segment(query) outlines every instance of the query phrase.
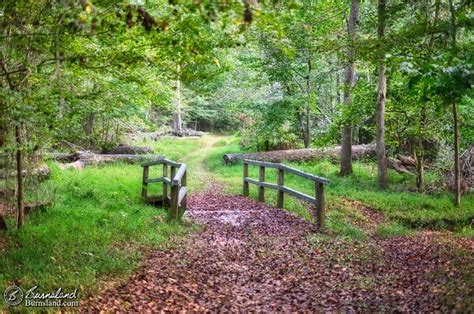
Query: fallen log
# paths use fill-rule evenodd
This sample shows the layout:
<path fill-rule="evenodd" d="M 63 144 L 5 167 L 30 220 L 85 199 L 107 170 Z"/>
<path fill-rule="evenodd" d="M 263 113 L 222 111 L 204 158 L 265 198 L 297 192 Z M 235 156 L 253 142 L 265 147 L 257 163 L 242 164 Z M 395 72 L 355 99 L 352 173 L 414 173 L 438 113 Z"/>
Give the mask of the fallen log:
<path fill-rule="evenodd" d="M 160 155 L 149 154 L 145 155 L 123 154 L 97 154 L 89 152 L 78 152 L 79 160 L 85 163 L 85 165 L 89 165 L 103 163 L 120 162 L 131 163 L 135 163 L 149 161 L 158 159 L 164 157 Z"/>
<path fill-rule="evenodd" d="M 387 167 L 393 169 L 398 173 L 412 174 L 405 166 L 402 161 L 394 158 L 388 158 L 387 161 Z"/>
<path fill-rule="evenodd" d="M 398 155 L 397 158 L 401 163 L 402 164 L 406 167 L 411 167 L 416 168 L 416 161 L 413 157 L 409 156 L 402 155 Z"/>
<path fill-rule="evenodd" d="M 323 159 L 328 158 L 334 161 L 339 160 L 341 151 L 341 146 L 336 146 L 336 147 L 321 149 L 316 148 L 314 149 L 305 149 L 283 150 L 263 152 L 254 153 L 226 154 L 223 157 L 225 164 L 231 164 L 244 159 L 250 159 L 262 161 L 276 162 L 289 161 L 308 161 L 318 159 Z M 356 160 L 375 157 L 376 153 L 375 149 L 375 145 L 352 145 L 352 159 Z"/>
<path fill-rule="evenodd" d="M 68 162 L 72 162 L 78 159 L 79 158 L 76 153 L 65 153 L 51 152 L 46 155 L 50 158 L 59 162 L 63 162 L 64 163 Z"/>
<path fill-rule="evenodd" d="M 192 130 L 193 129 L 186 129 L 177 131 L 173 130 L 171 133 L 171 135 L 178 137 L 202 137 L 204 134 L 204 132 Z"/>
<path fill-rule="evenodd" d="M 132 155 L 139 154 L 149 154 L 153 153 L 153 149 L 150 147 L 145 147 L 133 146 L 122 144 L 114 148 L 104 151 L 105 154 L 111 154 L 115 155 L 120 154 L 134 154 Z"/>
<path fill-rule="evenodd" d="M 160 155 L 150 154 L 144 155 L 122 154 L 97 154 L 87 151 L 78 151 L 76 153 L 78 158 L 73 162 L 65 164 L 61 164 L 59 168 L 66 169 L 71 168 L 81 170 L 84 166 L 93 165 L 111 163 L 115 162 L 134 163 L 142 163 L 142 162 L 155 160 L 164 157 Z"/>

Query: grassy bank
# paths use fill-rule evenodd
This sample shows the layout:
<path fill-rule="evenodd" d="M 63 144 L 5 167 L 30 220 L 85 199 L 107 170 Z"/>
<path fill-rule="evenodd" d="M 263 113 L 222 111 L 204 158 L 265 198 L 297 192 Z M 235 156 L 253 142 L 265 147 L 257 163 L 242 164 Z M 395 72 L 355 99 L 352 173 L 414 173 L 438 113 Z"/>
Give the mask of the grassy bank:
<path fill-rule="evenodd" d="M 166 243 L 170 236 L 181 234 L 186 229 L 178 224 L 166 222 L 166 211 L 145 205 L 140 198 L 141 178 L 141 166 L 116 164 L 111 166 L 97 167 L 89 167 L 81 171 L 69 170 L 63 171 L 53 167 L 52 178 L 41 187 L 42 195 L 53 198 L 53 205 L 45 210 L 27 215 L 26 224 L 21 230 L 11 228 L 5 235 L 8 247 L 0 256 L 0 290 L 12 284 L 25 288 L 38 285 L 43 292 L 59 288 L 70 289 L 78 288 L 80 298 L 97 288 L 97 284 L 104 278 L 112 278 L 116 280 L 126 276 L 137 267 L 142 257 L 143 249 L 160 246 Z M 8 223 L 13 227 L 13 222 L 11 218 Z"/>
<path fill-rule="evenodd" d="M 354 219 L 363 219 L 341 202 L 341 199 L 356 200 L 371 208 L 381 212 L 391 219 L 412 228 L 452 229 L 469 233 L 466 229 L 474 218 L 474 195 L 471 193 L 463 196 L 460 209 L 453 206 L 453 197 L 451 193 L 443 192 L 432 195 L 409 191 L 409 187 L 413 185 L 413 176 L 397 173 L 390 170 L 389 175 L 391 184 L 389 189 L 382 191 L 377 187 L 377 170 L 375 164 L 361 163 L 354 163 L 354 173 L 346 178 L 338 176 L 339 166 L 327 161 L 318 161 L 305 163 L 291 163 L 291 165 L 306 172 L 325 177 L 330 180 L 330 184 L 326 190 L 329 210 L 336 210 L 350 216 Z M 223 182 L 227 185 L 229 191 L 233 193 L 241 193 L 242 165 L 223 166 L 222 155 L 229 152 L 236 152 L 240 151 L 237 140 L 230 140 L 227 145 L 215 148 L 210 154 L 207 163 L 211 171 Z M 314 187 L 310 182 L 291 175 L 285 175 L 285 183 L 289 186 L 312 195 L 314 191 Z M 304 211 L 294 200 L 289 199 L 285 206 L 305 216 Z M 276 182 L 276 171 L 267 171 L 266 180 L 272 182 Z M 258 167 L 250 167 L 250 175 L 258 179 Z M 269 192 L 268 203 L 276 203 L 276 193 Z M 256 186 L 250 191 L 256 196 Z M 327 215 L 342 215 L 329 211 Z"/>

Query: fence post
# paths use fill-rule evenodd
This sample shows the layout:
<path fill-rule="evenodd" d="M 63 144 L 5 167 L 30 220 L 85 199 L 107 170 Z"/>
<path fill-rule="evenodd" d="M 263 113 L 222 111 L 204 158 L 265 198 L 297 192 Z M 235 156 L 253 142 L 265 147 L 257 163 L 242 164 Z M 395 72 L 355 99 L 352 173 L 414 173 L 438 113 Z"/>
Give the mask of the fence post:
<path fill-rule="evenodd" d="M 146 199 L 148 195 L 147 190 L 148 186 L 148 182 L 149 166 L 144 166 L 143 169 L 143 173 L 142 190 L 142 197 Z"/>
<path fill-rule="evenodd" d="M 315 186 L 316 194 L 315 196 L 316 200 L 316 217 L 317 225 L 320 229 L 324 228 L 324 222 L 325 216 L 324 209 L 325 205 L 324 194 L 324 184 L 319 182 L 315 182 Z"/>
<path fill-rule="evenodd" d="M 284 185 L 284 170 L 280 168 L 278 168 L 278 177 L 277 182 L 278 188 L 277 207 L 278 208 L 283 208 L 284 206 L 284 193 L 281 189 Z"/>
<path fill-rule="evenodd" d="M 264 202 L 265 200 L 265 192 L 264 187 L 260 185 L 259 187 L 258 200 L 260 202 Z M 260 166 L 259 171 L 259 181 L 260 183 L 265 181 L 265 168 L 264 166 Z"/>
<path fill-rule="evenodd" d="M 169 204 L 168 197 L 168 185 L 165 179 L 168 175 L 168 165 L 165 163 L 163 163 L 163 204 Z"/>
<path fill-rule="evenodd" d="M 173 186 L 172 182 L 176 174 L 176 168 L 175 166 L 171 166 L 171 173 L 170 177 L 171 187 L 171 202 L 170 207 L 172 216 L 174 219 L 177 215 L 178 207 L 179 186 Z"/>
<path fill-rule="evenodd" d="M 173 219 L 177 220 L 179 208 L 178 207 L 179 188 L 179 185 L 173 185 L 171 189 L 171 212 Z"/>
<path fill-rule="evenodd" d="M 181 205 L 181 208 L 185 211 L 187 208 L 187 193 L 186 193 L 183 198 Z M 187 170 L 186 170 L 182 178 L 182 185 L 183 187 L 187 187 Z"/>
<path fill-rule="evenodd" d="M 249 196 L 249 183 L 245 181 L 245 178 L 249 177 L 248 176 L 248 164 L 244 162 L 243 167 L 243 178 L 244 176 L 243 183 L 243 195 L 245 196 Z"/>

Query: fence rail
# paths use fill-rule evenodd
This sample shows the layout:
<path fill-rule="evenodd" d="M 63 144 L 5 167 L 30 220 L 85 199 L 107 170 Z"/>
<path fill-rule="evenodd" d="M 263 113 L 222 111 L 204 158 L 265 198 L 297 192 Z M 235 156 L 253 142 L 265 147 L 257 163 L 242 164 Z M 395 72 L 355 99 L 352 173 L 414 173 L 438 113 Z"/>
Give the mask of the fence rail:
<path fill-rule="evenodd" d="M 283 208 L 284 204 L 284 195 L 286 193 L 307 202 L 314 204 L 316 208 L 315 218 L 317 224 L 320 228 L 324 226 L 324 186 L 330 182 L 327 179 L 307 173 L 280 163 L 275 163 L 244 159 L 243 164 L 243 196 L 249 196 L 249 184 L 253 184 L 258 186 L 258 202 L 265 202 L 265 188 L 273 189 L 278 191 L 277 200 L 277 208 Z M 285 172 L 313 181 L 315 185 L 315 195 L 314 197 L 284 186 L 284 176 Z M 277 169 L 277 183 L 265 182 L 265 168 L 270 168 Z M 259 168 L 259 176 L 258 180 L 249 177 L 249 165 L 258 166 Z"/>
<path fill-rule="evenodd" d="M 147 202 L 154 203 L 161 203 L 164 205 L 169 205 L 170 207 L 173 219 L 177 220 L 179 216 L 179 210 L 181 209 L 185 212 L 187 204 L 187 168 L 186 164 L 178 163 L 164 158 L 163 158 L 148 162 L 142 164 L 143 169 L 142 196 Z M 162 183 L 163 191 L 163 195 L 151 196 L 148 195 L 148 183 Z M 150 166 L 163 165 L 163 177 L 153 178 L 149 179 Z M 168 188 L 170 189 L 170 193 L 168 195 Z"/>

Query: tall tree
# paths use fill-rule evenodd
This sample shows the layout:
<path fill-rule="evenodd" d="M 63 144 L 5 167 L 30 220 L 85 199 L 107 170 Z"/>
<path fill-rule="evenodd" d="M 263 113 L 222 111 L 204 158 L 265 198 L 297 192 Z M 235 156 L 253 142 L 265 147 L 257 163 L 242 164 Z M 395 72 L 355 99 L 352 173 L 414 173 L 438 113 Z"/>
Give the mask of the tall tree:
<path fill-rule="evenodd" d="M 454 180 L 455 202 L 455 206 L 459 207 L 461 200 L 461 181 L 460 158 L 460 143 L 459 124 L 459 120 L 457 106 L 456 97 L 452 97 L 451 103 L 452 109 L 453 122 L 454 144 Z M 457 28 L 456 15 L 456 11 L 453 2 L 453 0 L 449 0 L 450 21 L 451 35 L 452 42 L 451 43 L 451 47 L 453 55 L 455 54 L 457 49 L 456 38 Z"/>
<path fill-rule="evenodd" d="M 357 21 L 359 13 L 359 0 L 352 0 L 351 5 L 349 18 L 347 22 L 347 30 L 349 42 L 348 48 L 347 63 L 345 71 L 344 92 L 344 105 L 348 107 L 352 106 L 352 91 L 355 81 L 355 42 L 357 25 Z M 351 122 L 347 120 L 344 125 L 342 131 L 341 155 L 340 168 L 340 174 L 344 176 L 352 173 L 352 126 Z"/>
<path fill-rule="evenodd" d="M 176 74 L 176 78 L 174 88 L 173 109 L 173 132 L 174 132 L 178 133 L 182 131 L 182 108 L 181 93 L 181 67 L 179 64 L 177 67 Z"/>
<path fill-rule="evenodd" d="M 383 43 L 385 35 L 386 13 L 386 4 L 385 0 L 378 0 L 378 22 L 377 33 L 379 42 L 378 79 L 378 91 L 376 109 L 376 144 L 378 172 L 379 186 L 383 189 L 388 188 L 388 182 L 387 165 L 385 143 L 385 109 L 387 88 L 386 79 L 385 52 L 383 48 L 384 44 Z"/>

